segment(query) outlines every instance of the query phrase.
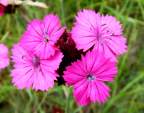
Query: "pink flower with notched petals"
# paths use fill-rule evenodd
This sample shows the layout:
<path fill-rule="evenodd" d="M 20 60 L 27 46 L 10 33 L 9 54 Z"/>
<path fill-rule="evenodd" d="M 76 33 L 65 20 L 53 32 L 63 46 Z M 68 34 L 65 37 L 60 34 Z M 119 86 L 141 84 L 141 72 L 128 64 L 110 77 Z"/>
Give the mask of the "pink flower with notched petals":
<path fill-rule="evenodd" d="M 35 90 L 39 90 L 46 91 L 54 86 L 54 81 L 58 75 L 56 72 L 56 71 L 58 68 L 63 56 L 61 52 L 59 50 L 55 51 L 55 55 L 49 58 L 45 59 L 42 58 L 32 53 L 25 50 L 18 44 L 14 46 L 12 50 L 12 60 L 14 63 L 14 68 L 11 73 L 12 79 L 13 84 L 19 89 L 27 88 L 25 89 L 31 88 Z"/>
<path fill-rule="evenodd" d="M 34 19 L 27 27 L 26 31 L 22 37 L 21 41 L 20 42 L 21 46 L 25 48 L 26 50 L 30 51 L 34 51 L 35 54 L 44 58 L 47 58 L 54 55 L 57 50 L 56 44 L 58 40 L 61 36 L 63 33 L 65 29 L 64 27 L 61 27 L 61 24 L 59 19 L 58 16 L 52 14 L 48 14 L 50 15 L 45 16 L 43 20 Z"/>
<path fill-rule="evenodd" d="M 76 100 L 76 102 L 80 105 L 86 105 L 92 102 L 104 103 L 108 99 L 109 95 L 110 88 L 104 83 L 113 81 L 117 73 L 117 70 L 116 63 L 111 61 L 110 59 L 104 57 L 103 54 L 100 53 L 96 51 L 92 51 L 87 53 L 86 56 L 83 56 L 82 59 L 75 62 L 70 66 L 67 67 L 65 72 L 64 73 L 64 78 L 67 84 L 74 87 L 74 96 Z"/>
<path fill-rule="evenodd" d="M 83 49 L 83 51 L 86 51 L 92 47 L 97 50 L 104 54 L 106 56 L 110 58 L 112 59 L 110 60 L 116 61 L 116 56 L 118 56 L 126 52 L 127 50 L 126 39 L 123 37 L 122 28 L 119 22 L 112 16 L 107 16 L 109 15 L 104 16 L 99 14 L 92 10 L 84 10 L 77 13 L 79 14 L 76 17 L 76 21 L 73 28 L 72 29 L 72 37 L 74 40 L 78 49 Z"/>
<path fill-rule="evenodd" d="M 0 44 L 0 69 L 2 69 L 8 66 L 9 64 L 8 50 L 8 49 L 4 44 Z"/>

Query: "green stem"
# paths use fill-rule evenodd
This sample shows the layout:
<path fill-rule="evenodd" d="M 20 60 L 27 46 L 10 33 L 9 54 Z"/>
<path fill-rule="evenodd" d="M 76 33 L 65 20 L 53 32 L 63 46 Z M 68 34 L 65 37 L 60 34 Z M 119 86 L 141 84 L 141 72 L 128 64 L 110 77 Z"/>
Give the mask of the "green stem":
<path fill-rule="evenodd" d="M 38 109 L 39 111 L 42 105 L 46 99 L 48 94 L 48 92 L 46 92 L 43 97 L 41 101 L 36 108 L 36 109 L 34 113 L 37 113 Z"/>
<path fill-rule="evenodd" d="M 62 15 L 61 13 L 62 17 L 62 22 L 65 26 L 66 25 L 65 16 L 64 5 L 64 1 L 62 0 L 60 0 L 61 7 L 61 11 Z"/>
<path fill-rule="evenodd" d="M 111 106 L 112 106 L 114 102 L 120 98 L 124 93 L 136 83 L 144 77 L 144 72 L 141 72 L 139 76 L 126 85 L 120 92 L 118 95 L 112 98 L 104 109 L 104 113 L 108 113 L 107 112 Z"/>

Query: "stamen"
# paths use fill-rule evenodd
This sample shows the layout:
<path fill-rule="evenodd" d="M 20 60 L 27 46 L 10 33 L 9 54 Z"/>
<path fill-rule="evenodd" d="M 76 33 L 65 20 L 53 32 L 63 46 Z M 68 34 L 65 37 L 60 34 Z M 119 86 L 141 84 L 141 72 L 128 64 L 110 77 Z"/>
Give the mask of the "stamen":
<path fill-rule="evenodd" d="M 49 37 L 46 33 L 44 36 L 44 41 L 47 42 L 49 41 Z"/>
<path fill-rule="evenodd" d="M 90 74 L 88 76 L 87 74 L 87 79 L 91 81 L 91 80 L 95 80 L 96 79 L 94 75 Z"/>
<path fill-rule="evenodd" d="M 47 31 L 46 30 L 43 34 L 44 41 L 47 42 L 48 42 L 50 38 L 49 39 L 49 35 Z"/>
<path fill-rule="evenodd" d="M 49 41 L 48 38 L 45 38 L 45 42 L 48 42 Z"/>

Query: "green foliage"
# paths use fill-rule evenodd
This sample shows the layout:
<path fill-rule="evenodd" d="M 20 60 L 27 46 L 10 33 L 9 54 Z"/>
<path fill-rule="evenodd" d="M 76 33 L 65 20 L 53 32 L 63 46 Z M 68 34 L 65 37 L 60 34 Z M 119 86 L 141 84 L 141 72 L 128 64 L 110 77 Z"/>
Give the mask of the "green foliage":
<path fill-rule="evenodd" d="M 118 75 L 114 83 L 110 84 L 111 88 L 112 88 L 111 93 L 112 95 L 107 103 L 103 105 L 93 104 L 87 107 L 80 107 L 75 104 L 72 94 L 72 89 L 64 86 L 57 86 L 47 92 L 36 92 L 29 90 L 18 91 L 13 87 L 11 83 L 11 79 L 8 73 L 9 70 L 5 70 L 0 77 L 0 113 L 51 113 L 55 106 L 56 107 L 63 110 L 66 113 L 144 113 L 144 51 L 144 43 L 143 45 L 144 37 L 144 0 L 38 0 L 44 2 L 48 5 L 48 9 L 42 9 L 30 6 L 26 6 L 18 7 L 15 13 L 10 15 L 6 15 L 0 18 L 0 42 L 3 42 L 11 48 L 13 44 L 17 42 L 21 36 L 26 26 L 28 21 L 34 18 L 41 18 L 48 13 L 55 13 L 59 15 L 62 21 L 62 24 L 67 26 L 70 31 L 73 24 L 75 14 L 79 10 L 83 8 L 93 9 L 103 14 L 109 14 L 115 16 L 122 23 L 124 30 L 124 34 L 128 41 L 128 53 L 121 57 L 120 56 L 118 65 L 119 69 Z"/>

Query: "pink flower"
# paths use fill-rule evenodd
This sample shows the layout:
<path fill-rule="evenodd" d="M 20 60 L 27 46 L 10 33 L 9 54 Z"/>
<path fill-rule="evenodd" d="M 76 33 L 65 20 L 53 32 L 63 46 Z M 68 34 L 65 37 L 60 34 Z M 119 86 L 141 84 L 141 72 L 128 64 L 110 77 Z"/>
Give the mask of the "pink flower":
<path fill-rule="evenodd" d="M 47 58 L 54 55 L 57 50 L 57 47 L 55 45 L 63 33 L 65 29 L 66 28 L 61 27 L 60 21 L 58 17 L 58 16 L 52 14 L 48 14 L 50 15 L 45 16 L 43 20 L 34 19 L 27 27 L 27 29 L 23 36 L 22 35 L 21 43 L 20 41 L 21 46 L 25 48 L 26 50 L 30 51 L 34 51 L 35 54 L 44 58 Z"/>
<path fill-rule="evenodd" d="M 116 63 L 111 61 L 111 60 L 104 57 L 101 53 L 94 51 L 86 53 L 86 56 L 83 56 L 82 59 L 75 62 L 70 66 L 69 65 L 64 73 L 64 78 L 67 84 L 74 87 L 74 96 L 78 104 L 82 105 L 86 105 L 92 102 L 104 103 L 108 99 L 109 95 L 110 88 L 104 83 L 113 81 L 117 73 Z"/>
<path fill-rule="evenodd" d="M 58 75 L 57 75 L 56 71 L 58 68 L 63 56 L 61 52 L 57 50 L 56 52 L 55 50 L 55 54 L 54 56 L 47 59 L 44 59 L 30 52 L 28 52 L 21 47 L 18 44 L 14 46 L 12 50 L 12 60 L 14 63 L 14 68 L 11 73 L 12 79 L 13 84 L 19 89 L 27 88 L 31 88 L 35 90 L 41 90 L 43 91 L 48 90 L 48 89 L 53 87 L 54 85 L 54 81 Z"/>
<path fill-rule="evenodd" d="M 5 12 L 5 8 L 8 4 L 8 1 L 6 0 L 0 0 L 0 16 L 3 16 Z"/>
<path fill-rule="evenodd" d="M 5 6 L 4 6 L 0 4 L 0 16 L 3 16 L 5 12 Z"/>
<path fill-rule="evenodd" d="M 0 4 L 4 5 L 5 6 L 9 5 L 8 4 L 8 0 L 0 0 Z"/>
<path fill-rule="evenodd" d="M 8 66 L 9 64 L 8 52 L 8 48 L 3 44 L 0 44 L 0 69 L 2 69 Z"/>
<path fill-rule="evenodd" d="M 76 17 L 76 21 L 71 33 L 72 33 L 72 37 L 74 40 L 78 49 L 83 49 L 83 51 L 86 51 L 92 47 L 93 47 L 102 53 L 103 53 L 108 57 L 112 59 L 110 60 L 116 61 L 116 56 L 118 56 L 122 54 L 127 51 L 126 39 L 123 37 L 122 28 L 119 22 L 112 16 L 107 16 L 109 15 L 103 16 L 102 16 L 94 11 L 90 10 L 85 10 L 78 12 L 78 14 Z"/>

